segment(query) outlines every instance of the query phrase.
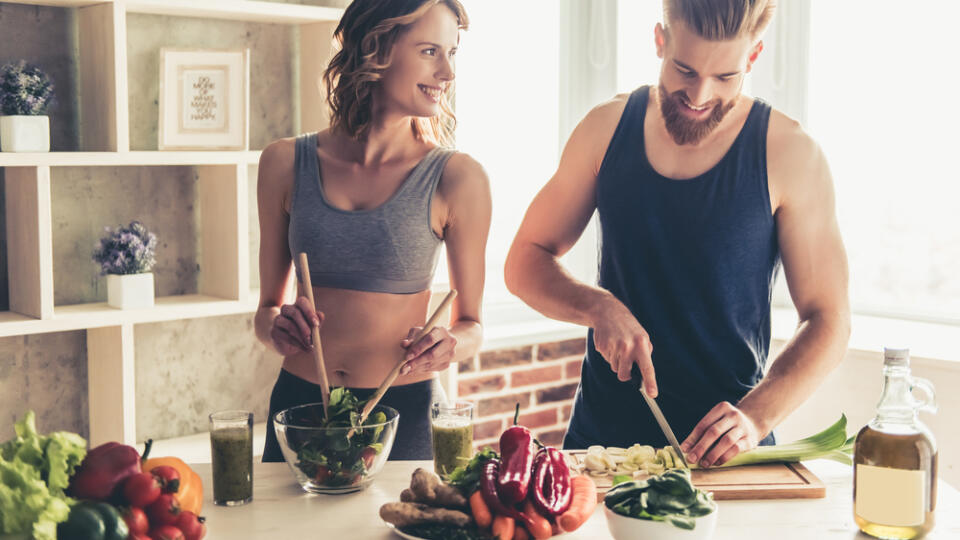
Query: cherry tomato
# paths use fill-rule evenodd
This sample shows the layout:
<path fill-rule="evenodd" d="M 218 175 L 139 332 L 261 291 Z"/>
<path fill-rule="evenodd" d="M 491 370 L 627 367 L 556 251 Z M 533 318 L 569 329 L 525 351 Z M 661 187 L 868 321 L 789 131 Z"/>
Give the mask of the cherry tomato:
<path fill-rule="evenodd" d="M 128 538 L 127 540 L 153 540 L 153 539 L 145 534 L 131 534 Z"/>
<path fill-rule="evenodd" d="M 127 502 L 132 506 L 143 508 L 153 503 L 161 495 L 161 488 L 160 484 L 154 476 L 149 473 L 142 472 L 131 475 L 124 481 L 123 488 L 123 495 Z"/>
<path fill-rule="evenodd" d="M 168 525 L 174 525 L 179 518 L 180 510 L 179 503 L 172 494 L 161 494 L 158 499 L 146 508 L 146 512 L 150 522 L 153 526 Z M 152 532 L 150 536 L 157 538 Z"/>
<path fill-rule="evenodd" d="M 364 463 L 365 467 L 369 470 L 372 466 L 374 459 L 377 454 L 376 449 L 368 446 L 361 451 L 360 457 Z"/>
<path fill-rule="evenodd" d="M 138 507 L 128 507 L 123 513 L 123 518 L 128 527 L 129 532 L 132 536 L 141 535 L 146 535 L 149 529 L 149 523 L 146 515 L 142 509 Z"/>
<path fill-rule="evenodd" d="M 179 490 L 180 482 L 180 473 L 174 467 L 164 465 L 155 467 L 150 470 L 150 473 L 157 477 L 162 488 L 162 493 L 175 493 Z"/>
<path fill-rule="evenodd" d="M 189 511 L 182 511 L 179 516 L 176 526 L 183 532 L 186 540 L 198 540 L 202 539 L 206 531 L 204 521 L 206 520 Z"/>
<path fill-rule="evenodd" d="M 150 537 L 156 540 L 185 540 L 183 533 L 177 528 L 171 525 L 160 525 L 150 531 Z"/>
<path fill-rule="evenodd" d="M 321 465 L 317 467 L 317 470 L 314 479 L 317 483 L 326 484 L 330 479 L 333 475 L 328 467 Z"/>

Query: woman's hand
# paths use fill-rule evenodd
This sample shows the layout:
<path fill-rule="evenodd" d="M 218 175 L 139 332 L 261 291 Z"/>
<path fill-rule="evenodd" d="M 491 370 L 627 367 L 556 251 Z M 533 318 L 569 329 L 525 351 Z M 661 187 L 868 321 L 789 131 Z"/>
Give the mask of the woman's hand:
<path fill-rule="evenodd" d="M 401 370 L 401 375 L 406 375 L 411 373 L 441 371 L 445 370 L 454 358 L 457 343 L 457 339 L 447 328 L 437 326 L 415 342 L 410 341 L 423 327 L 411 327 L 407 337 L 401 341 L 401 346 L 407 350 L 404 360 L 408 362 Z"/>
<path fill-rule="evenodd" d="M 285 357 L 302 352 L 308 352 L 313 349 L 312 334 L 312 326 L 320 327 L 324 318 L 323 313 L 315 310 L 308 299 L 304 296 L 300 296 L 291 304 L 285 304 L 281 306 L 279 315 L 274 318 L 270 332 L 270 336 L 274 346 L 279 353 Z"/>

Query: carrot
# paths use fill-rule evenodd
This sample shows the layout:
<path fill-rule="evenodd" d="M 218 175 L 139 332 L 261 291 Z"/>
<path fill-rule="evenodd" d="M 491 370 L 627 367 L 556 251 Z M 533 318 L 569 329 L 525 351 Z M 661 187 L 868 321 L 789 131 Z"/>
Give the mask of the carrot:
<path fill-rule="evenodd" d="M 571 478 L 571 486 L 572 488 L 570 508 L 558 518 L 558 522 L 563 530 L 567 532 L 573 531 L 577 529 L 592 516 L 597 505 L 597 493 L 596 486 L 592 479 L 586 475 L 582 475 Z"/>
<path fill-rule="evenodd" d="M 530 540 L 530 536 L 525 527 L 521 526 L 516 526 L 514 535 L 513 540 Z"/>
<path fill-rule="evenodd" d="M 502 515 L 494 515 L 492 523 L 492 536 L 501 540 L 513 540 L 515 532 L 515 519 Z"/>
<path fill-rule="evenodd" d="M 470 496 L 469 500 L 471 512 L 475 521 L 479 527 L 485 529 L 491 526 L 493 519 L 490 509 L 483 499 L 481 491 L 479 489 Z"/>
<path fill-rule="evenodd" d="M 526 525 L 529 530 L 530 535 L 536 540 L 545 540 L 551 537 L 553 533 L 550 522 L 544 517 L 536 511 L 531 500 L 527 498 L 524 503 L 523 513 L 528 519 Z"/>

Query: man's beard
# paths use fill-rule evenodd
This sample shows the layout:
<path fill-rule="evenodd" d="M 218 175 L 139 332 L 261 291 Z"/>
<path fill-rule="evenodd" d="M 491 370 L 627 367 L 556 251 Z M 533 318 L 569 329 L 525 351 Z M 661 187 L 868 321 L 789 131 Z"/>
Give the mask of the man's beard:
<path fill-rule="evenodd" d="M 659 95 L 660 109 L 668 132 L 678 145 L 691 144 L 697 143 L 713 131 L 725 116 L 734 106 L 737 98 L 732 99 L 727 104 L 718 99 L 710 105 L 712 109 L 707 118 L 700 120 L 693 120 L 684 115 L 680 109 L 685 106 L 682 102 L 685 98 L 684 91 L 678 91 L 669 95 L 661 82 L 659 86 Z"/>

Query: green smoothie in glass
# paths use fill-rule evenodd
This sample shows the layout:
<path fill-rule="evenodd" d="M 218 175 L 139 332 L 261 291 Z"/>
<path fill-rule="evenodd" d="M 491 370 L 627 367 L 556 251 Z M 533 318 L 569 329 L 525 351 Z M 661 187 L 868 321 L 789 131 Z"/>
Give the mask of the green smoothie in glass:
<path fill-rule="evenodd" d="M 458 466 L 466 465 L 473 454 L 473 403 L 464 401 L 459 401 L 452 403 L 434 403 L 431 408 L 431 426 L 435 472 L 440 475 L 448 475 Z"/>
<path fill-rule="evenodd" d="M 211 427 L 210 431 L 214 503 L 218 505 L 234 506 L 244 504 L 252 500 L 253 488 L 253 458 L 252 413 L 242 412 L 213 413 L 210 417 Z"/>

